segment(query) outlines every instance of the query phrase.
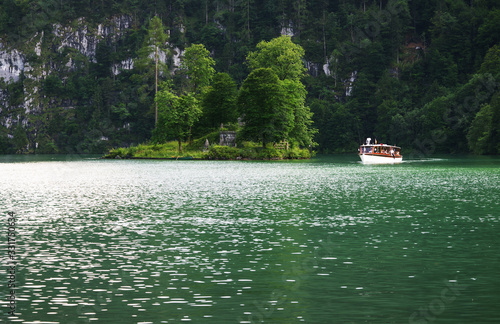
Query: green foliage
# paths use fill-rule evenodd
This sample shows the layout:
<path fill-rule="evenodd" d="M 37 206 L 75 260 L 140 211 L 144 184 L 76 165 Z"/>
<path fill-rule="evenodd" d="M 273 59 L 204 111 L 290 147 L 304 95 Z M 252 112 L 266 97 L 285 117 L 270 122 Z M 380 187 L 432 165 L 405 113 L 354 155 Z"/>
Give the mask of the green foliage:
<path fill-rule="evenodd" d="M 284 152 L 283 157 L 287 159 L 310 159 L 313 155 L 310 150 L 306 149 L 301 149 L 296 147 L 290 150 Z"/>
<path fill-rule="evenodd" d="M 239 149 L 235 147 L 221 146 L 215 145 L 210 147 L 208 154 L 208 158 L 210 159 L 223 160 L 234 160 L 238 158 L 241 158 Z"/>
<path fill-rule="evenodd" d="M 265 148 L 258 147 L 253 143 L 247 142 L 244 148 L 239 148 L 215 145 L 211 145 L 206 153 L 195 144 L 185 145 L 186 149 L 181 153 L 178 152 L 178 143 L 174 142 L 169 142 L 161 144 L 141 144 L 136 146 L 112 149 L 103 157 L 109 159 L 124 159 L 145 158 L 168 159 L 183 159 L 187 158 L 200 159 L 227 160 L 271 160 L 294 159 L 308 159 L 312 156 L 310 150 L 295 148 L 288 150 L 279 150 L 269 146 Z M 193 142 L 200 143 L 201 139 Z"/>
<path fill-rule="evenodd" d="M 290 37 L 282 36 L 268 42 L 264 41 L 260 42 L 257 46 L 257 51 L 249 53 L 246 60 L 251 70 L 255 70 L 259 68 L 269 68 L 273 70 L 280 80 L 290 79 L 295 80 L 302 78 L 307 70 L 306 69 L 302 61 L 305 53 L 303 48 L 299 45 L 293 43 Z"/>
<path fill-rule="evenodd" d="M 309 150 L 305 149 L 294 148 L 289 150 L 279 150 L 272 147 L 256 147 L 247 142 L 247 147 L 241 148 L 231 147 L 214 145 L 210 147 L 207 157 L 208 159 L 221 160 L 271 160 L 294 159 L 308 159 L 312 156 Z"/>
<path fill-rule="evenodd" d="M 16 126 L 13 137 L 14 136 L 13 140 L 15 149 L 17 153 L 24 153 L 27 151 L 28 139 L 26 132 L 23 126 L 20 123 Z"/>
<path fill-rule="evenodd" d="M 496 45 L 491 48 L 488 51 L 480 68 L 479 73 L 490 73 L 494 76 L 500 74 L 500 49 L 499 45 Z"/>
<path fill-rule="evenodd" d="M 488 154 L 493 153 L 494 149 L 491 144 L 494 142 L 490 139 L 493 129 L 492 121 L 493 119 L 493 108 L 489 105 L 484 105 L 476 115 L 467 134 L 467 138 L 470 149 L 476 154 Z"/>
<path fill-rule="evenodd" d="M 111 109 L 112 113 L 116 115 L 121 121 L 125 120 L 131 116 L 131 115 L 126 106 L 125 103 L 120 103 L 116 106 L 112 106 Z"/>
<path fill-rule="evenodd" d="M 48 136 L 44 136 L 38 139 L 38 147 L 36 151 L 37 154 L 53 154 L 58 153 L 58 148 L 55 142 Z"/>
<path fill-rule="evenodd" d="M 219 143 L 220 137 L 220 132 L 219 130 L 206 134 L 199 138 L 192 141 L 193 142 L 188 144 L 188 149 L 195 150 L 203 150 L 205 147 L 206 142 L 208 139 L 209 146 L 214 144 Z"/>
<path fill-rule="evenodd" d="M 7 129 L 4 127 L 0 127 L 0 154 L 12 154 L 16 153 L 15 150 L 14 146 L 12 142 L 7 135 Z"/>
<path fill-rule="evenodd" d="M 236 103 L 237 89 L 236 84 L 227 73 L 219 73 L 214 76 L 212 85 L 204 92 L 202 97 L 203 117 L 204 123 L 209 127 L 215 128 L 223 124 L 237 122 L 238 114 L 236 107 Z"/>
<path fill-rule="evenodd" d="M 196 94 L 209 86 L 215 72 L 214 68 L 215 62 L 210 56 L 210 52 L 201 44 L 193 44 L 185 50 L 181 63 L 181 67 L 184 71 L 190 81 L 188 90 Z"/>
<path fill-rule="evenodd" d="M 500 20 L 500 9 L 497 4 L 493 10 L 486 10 L 487 15 L 484 17 L 484 22 L 479 26 L 478 31 L 477 41 L 478 45 L 482 47 L 484 53 L 490 48 L 500 43 L 500 26 L 498 23 Z"/>
<path fill-rule="evenodd" d="M 316 100 L 310 105 L 314 113 L 315 124 L 321 129 L 325 129 L 316 137 L 320 148 L 323 148 L 323 152 L 334 153 L 339 153 L 352 152 L 358 147 L 359 147 L 356 139 L 358 139 L 358 128 L 359 121 L 351 111 L 350 107 L 339 103 L 332 104 L 329 100 Z"/>
<path fill-rule="evenodd" d="M 305 104 L 307 92 L 300 79 L 305 75 L 306 69 L 302 61 L 304 54 L 304 49 L 299 45 L 293 43 L 290 37 L 282 36 L 268 42 L 262 41 L 257 46 L 257 51 L 250 53 L 247 57 L 247 62 L 252 71 L 241 87 L 238 102 L 245 124 L 240 135 L 245 139 L 260 140 L 265 148 L 266 143 L 287 140 L 302 146 L 313 146 L 313 137 L 316 132 L 312 127 L 312 114 Z"/>
<path fill-rule="evenodd" d="M 467 133 L 467 139 L 470 149 L 476 154 L 500 154 L 500 146 L 497 138 L 500 133 L 500 93 L 497 92 L 489 104 L 484 104 L 475 116 Z"/>
<path fill-rule="evenodd" d="M 4 80 L 0 82 L 1 120 L 23 120 L 25 138 L 15 126 L 2 132 L 0 144 L 7 152 L 17 146 L 8 136 L 17 132 L 21 150 L 51 152 L 96 152 L 112 146 L 128 146 L 150 140 L 155 124 L 155 87 L 161 81 L 170 79 L 172 92 L 179 96 L 194 91 L 205 113 L 190 129 L 197 136 L 210 132 L 221 123 L 235 122 L 232 112 L 234 88 L 231 77 L 239 87 L 257 68 L 271 68 L 281 82 L 281 104 L 289 108 L 279 111 L 285 115 L 285 125 L 279 131 L 292 145 L 305 147 L 316 141 L 323 152 L 354 152 L 358 144 L 367 137 L 375 137 L 411 149 L 421 149 L 418 143 L 431 143 L 432 148 L 425 152 L 498 152 L 496 142 L 497 111 L 491 99 L 499 84 L 500 4 L 494 1 L 432 1 L 428 0 L 346 1 L 303 0 L 291 1 L 206 1 L 201 5 L 191 1 L 141 2 L 129 0 L 105 2 L 0 0 L 0 37 L 3 51 L 9 53 L 15 50 L 22 55 L 28 75 L 21 74 L 18 81 Z M 90 42 L 95 35 L 95 53 L 86 53 L 65 34 L 70 29 Z M 186 47 L 182 70 L 174 68 L 174 55 Z M 121 31 L 111 26 L 111 20 L 124 18 L 130 20 Z M 161 142 L 171 140 L 174 135 L 165 128 L 159 138 Z M 133 68 L 116 71 L 119 63 L 134 61 Z M 487 137 L 477 132 L 485 130 L 491 116 L 493 125 Z M 214 68 L 230 77 L 214 77 Z M 102 26 L 110 35 L 98 33 Z M 280 36 L 282 30 L 294 36 Z M 293 119 L 287 119 L 288 112 L 293 112 Z"/>
<path fill-rule="evenodd" d="M 63 92 L 64 90 L 63 85 L 60 78 L 54 75 L 51 75 L 47 76 L 43 83 L 44 90 L 45 94 L 46 95 L 50 97 L 55 97 L 60 96 Z"/>
<path fill-rule="evenodd" d="M 201 110 L 198 102 L 193 93 L 190 93 L 179 96 L 172 93 L 170 89 L 166 88 L 157 93 L 156 100 L 159 110 L 159 119 L 158 126 L 155 130 L 153 140 L 160 143 L 166 141 L 164 140 L 170 137 L 178 138 L 179 148 L 179 152 L 182 152 L 182 141 L 188 138 L 191 133 L 191 128 L 201 115 Z"/>
<path fill-rule="evenodd" d="M 18 106 L 22 104 L 24 99 L 24 85 L 23 81 L 24 81 L 23 75 L 21 75 L 21 78 L 16 82 L 11 82 L 6 84 L 7 91 L 9 94 L 9 105 L 12 106 Z"/>
<path fill-rule="evenodd" d="M 182 153 L 178 151 L 178 142 L 168 142 L 161 144 L 151 144 L 153 145 L 141 144 L 136 146 L 112 149 L 103 157 L 109 159 L 123 159 L 144 158 L 167 159 L 183 159 L 187 158 L 206 159 L 206 153 L 196 149 L 186 149 Z"/>
<path fill-rule="evenodd" d="M 138 52 L 138 58 L 134 61 L 137 67 L 143 74 L 135 76 L 136 80 L 142 80 L 142 84 L 139 88 L 140 93 L 147 95 L 150 95 L 154 88 L 154 94 L 156 95 L 158 91 L 159 77 L 167 72 L 167 67 L 165 63 L 159 59 L 162 51 L 166 56 L 169 52 L 166 46 L 166 41 L 168 40 L 168 36 L 165 32 L 163 24 L 161 20 L 158 16 L 154 16 L 149 23 L 149 25 L 143 46 Z M 158 107 L 155 105 L 155 126 L 158 122 Z M 153 78 L 155 83 L 151 84 L 148 81 L 152 80 Z M 155 60 L 150 60 L 152 55 Z"/>
<path fill-rule="evenodd" d="M 443 152 L 462 152 L 467 151 L 468 147 L 467 133 L 476 114 L 480 111 L 480 107 L 490 102 L 498 85 L 498 81 L 488 74 L 479 74 L 473 76 L 468 83 L 462 86 L 449 95 L 438 97 L 425 105 L 418 113 L 417 119 L 419 124 L 415 130 L 420 142 L 424 138 L 432 139 L 434 149 Z M 477 123 L 484 120 L 484 118 L 480 118 Z"/>
<path fill-rule="evenodd" d="M 308 106 L 305 105 L 305 101 L 307 93 L 303 84 L 299 80 L 286 79 L 281 82 L 284 91 L 284 95 L 282 99 L 283 104 L 292 108 L 293 120 L 293 127 L 290 131 L 287 137 L 289 140 L 303 147 L 311 147 L 316 144 L 313 140 L 314 135 L 317 134 L 317 129 L 312 128 L 313 122 L 312 118 L 313 114 Z"/>
<path fill-rule="evenodd" d="M 264 148 L 268 142 L 278 142 L 287 138 L 289 133 L 293 126 L 293 107 L 285 104 L 282 98 L 286 96 L 285 90 L 282 83 L 272 69 L 266 68 L 259 68 L 250 73 L 250 74 L 241 87 L 238 99 L 238 104 L 245 124 L 239 136 L 244 139 L 256 141 L 260 141 Z"/>

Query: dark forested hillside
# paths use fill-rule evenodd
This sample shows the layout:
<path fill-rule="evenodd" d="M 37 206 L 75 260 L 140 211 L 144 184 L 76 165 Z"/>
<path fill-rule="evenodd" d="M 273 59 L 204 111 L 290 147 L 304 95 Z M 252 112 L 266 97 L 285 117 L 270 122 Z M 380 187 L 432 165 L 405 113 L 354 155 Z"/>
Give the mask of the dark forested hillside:
<path fill-rule="evenodd" d="M 499 154 L 500 147 L 495 139 L 500 131 L 500 3 L 494 0 L 206 0 L 107 1 L 78 0 L 0 0 L 0 153 L 30 152 L 39 153 L 99 153 L 113 146 L 123 146 L 149 141 L 154 128 L 155 64 L 148 39 L 151 17 L 160 17 L 168 38 L 159 51 L 159 81 L 168 81 L 172 88 L 184 88 L 186 77 L 179 62 L 185 49 L 192 44 L 204 44 L 215 61 L 215 71 L 229 74 L 239 88 L 250 72 L 245 59 L 261 40 L 268 41 L 281 35 L 288 35 L 305 50 L 304 63 L 310 73 L 303 79 L 307 92 L 307 104 L 312 110 L 319 152 L 353 152 L 365 137 L 374 137 L 380 142 L 390 142 L 418 154 L 469 152 L 480 154 Z M 194 135 L 201 135 L 209 124 L 202 121 L 193 130 Z"/>

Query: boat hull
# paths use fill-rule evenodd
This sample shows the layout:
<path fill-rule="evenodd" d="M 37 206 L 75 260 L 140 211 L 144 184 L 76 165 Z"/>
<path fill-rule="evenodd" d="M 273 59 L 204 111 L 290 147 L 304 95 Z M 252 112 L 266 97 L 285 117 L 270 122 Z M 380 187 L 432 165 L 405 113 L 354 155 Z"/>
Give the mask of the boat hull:
<path fill-rule="evenodd" d="M 402 156 L 396 157 L 395 157 L 388 155 L 384 155 L 364 154 L 359 154 L 360 158 L 363 164 L 388 164 L 401 163 L 402 161 Z"/>

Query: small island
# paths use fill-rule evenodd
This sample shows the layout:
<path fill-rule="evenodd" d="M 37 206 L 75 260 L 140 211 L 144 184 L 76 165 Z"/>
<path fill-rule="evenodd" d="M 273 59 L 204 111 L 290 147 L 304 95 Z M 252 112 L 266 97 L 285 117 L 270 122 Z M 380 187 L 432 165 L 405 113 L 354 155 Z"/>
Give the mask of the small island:
<path fill-rule="evenodd" d="M 217 144 L 210 145 L 209 137 L 214 138 L 215 133 L 209 134 L 207 137 L 196 140 L 191 143 L 181 143 L 184 148 L 180 153 L 178 149 L 178 142 L 169 142 L 162 144 L 142 144 L 125 148 L 120 148 L 112 149 L 102 158 L 109 159 L 155 159 L 178 160 L 274 160 L 297 159 L 310 159 L 316 152 L 307 149 L 296 147 L 291 147 L 287 142 L 267 144 L 265 148 L 260 145 L 253 142 L 244 142 L 239 145 L 234 141 L 230 141 L 235 137 L 228 139 L 227 132 L 219 132 L 220 140 Z"/>
<path fill-rule="evenodd" d="M 158 90 L 155 95 L 155 126 L 149 143 L 125 148 L 112 149 L 104 158 L 160 159 L 258 160 L 309 159 L 313 153 L 312 149 L 315 145 L 313 139 L 317 131 L 312 125 L 312 114 L 305 101 L 307 92 L 301 80 L 306 74 L 307 70 L 303 63 L 304 49 L 299 45 L 293 43 L 290 37 L 282 36 L 268 42 L 262 41 L 257 46 L 257 50 L 248 54 L 247 63 L 251 72 L 239 88 L 227 73 L 215 73 L 214 67 L 215 61 L 210 57 L 210 53 L 202 44 L 194 44 L 186 49 L 180 64 L 184 77 L 176 85 L 171 82 L 156 83 Z"/>

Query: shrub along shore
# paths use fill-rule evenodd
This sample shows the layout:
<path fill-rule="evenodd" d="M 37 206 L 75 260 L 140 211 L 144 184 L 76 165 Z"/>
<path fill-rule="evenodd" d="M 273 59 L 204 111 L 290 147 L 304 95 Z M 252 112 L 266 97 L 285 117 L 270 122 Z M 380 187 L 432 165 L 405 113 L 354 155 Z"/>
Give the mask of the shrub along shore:
<path fill-rule="evenodd" d="M 164 144 L 141 144 L 137 146 L 122 148 L 111 149 L 103 158 L 108 159 L 175 159 L 218 160 L 273 160 L 296 159 L 309 159 L 315 154 L 307 149 L 293 148 L 285 149 L 275 148 L 271 143 L 264 148 L 253 142 L 246 142 L 240 147 L 230 147 L 226 146 L 212 145 L 205 149 L 204 147 L 196 143 L 192 144 L 184 143 L 182 152 L 179 152 L 177 142 L 169 142 Z"/>

